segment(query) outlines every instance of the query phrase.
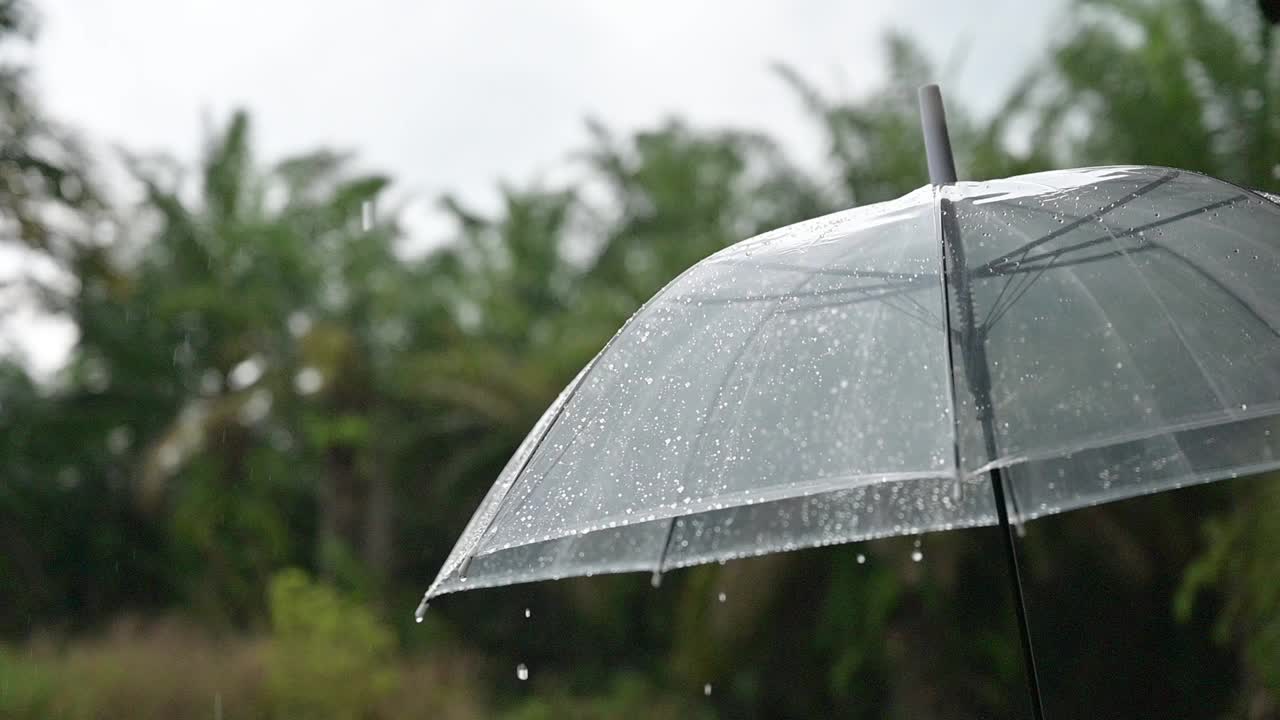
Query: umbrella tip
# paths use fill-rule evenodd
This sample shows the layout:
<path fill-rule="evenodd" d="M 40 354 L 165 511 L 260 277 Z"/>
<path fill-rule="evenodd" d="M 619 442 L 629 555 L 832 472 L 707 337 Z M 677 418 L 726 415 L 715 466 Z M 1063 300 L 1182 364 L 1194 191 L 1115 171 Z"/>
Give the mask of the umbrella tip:
<path fill-rule="evenodd" d="M 935 185 L 945 185 L 955 183 L 957 178 L 940 87 L 934 83 L 919 87 L 918 92 L 922 130 L 925 143 L 930 182 Z"/>

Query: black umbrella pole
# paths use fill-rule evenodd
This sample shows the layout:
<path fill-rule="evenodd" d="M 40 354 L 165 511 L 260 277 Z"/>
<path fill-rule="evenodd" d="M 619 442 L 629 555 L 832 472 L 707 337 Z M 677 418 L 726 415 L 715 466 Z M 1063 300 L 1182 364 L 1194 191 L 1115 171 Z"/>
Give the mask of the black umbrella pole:
<path fill-rule="evenodd" d="M 969 271 L 966 265 L 963 239 L 953 201 L 940 196 L 939 203 L 943 269 L 947 287 L 943 295 L 948 343 L 948 363 L 954 376 L 956 366 L 951 341 L 958 338 L 963 365 L 982 427 L 988 459 L 994 461 L 998 456 L 994 429 L 990 371 L 985 350 L 986 334 L 976 321 Z M 1043 720 L 1044 716 L 1021 579 L 1017 558 L 1014 530 L 1010 522 L 1002 468 L 993 468 L 990 474 L 999 523 L 1009 570 L 1032 709 L 1035 720 Z M 931 183 L 937 186 L 953 185 L 957 178 L 941 93 L 937 85 L 925 85 L 918 90 L 922 129 Z M 957 445 L 957 462 L 961 456 Z"/>
<path fill-rule="evenodd" d="M 964 330 L 961 335 L 965 368 L 984 438 L 985 449 L 989 460 L 994 461 L 999 455 L 996 443 L 990 367 L 986 353 L 985 333 L 974 330 L 973 296 L 964 269 L 964 252 L 955 211 L 950 202 L 943 200 L 943 232 L 952 242 L 949 248 L 958 268 L 962 269 L 957 275 L 956 292 L 961 323 Z M 1003 468 L 994 467 L 989 472 L 1001 535 L 1007 563 L 1024 661 L 1024 667 L 1034 719 L 1043 720 L 1044 714 L 1016 546 L 1015 528 L 1010 521 Z"/>
<path fill-rule="evenodd" d="M 1025 672 L 1030 691 L 1033 714 L 1036 720 L 1043 720 L 1044 716 L 1036 666 L 1031 640 L 1024 593 L 1016 551 L 1014 529 L 1010 522 L 1005 497 L 1003 474 L 1001 468 L 995 468 L 990 471 L 991 480 L 1008 568 L 1010 573 L 1020 637 L 1025 665 Z"/>
<path fill-rule="evenodd" d="M 965 263 L 965 253 L 956 211 L 951 201 L 943 198 L 940 202 L 943 238 L 946 243 L 945 253 L 951 256 L 950 273 L 960 329 L 959 336 L 965 372 L 981 426 L 988 461 L 995 461 L 999 456 L 996 440 L 990 367 L 986 352 L 986 332 L 976 328 L 972 289 Z M 1020 569 L 1017 557 L 1015 529 L 1010 521 L 1003 468 L 994 467 L 989 472 L 1010 579 L 1024 660 L 1024 667 L 1035 720 L 1043 720 L 1044 715 Z"/>

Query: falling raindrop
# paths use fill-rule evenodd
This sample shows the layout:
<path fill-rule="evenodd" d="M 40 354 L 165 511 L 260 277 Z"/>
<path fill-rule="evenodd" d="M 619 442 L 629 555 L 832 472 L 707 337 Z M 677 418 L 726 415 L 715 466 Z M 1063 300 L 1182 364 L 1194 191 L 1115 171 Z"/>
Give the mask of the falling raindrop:
<path fill-rule="evenodd" d="M 518 663 L 516 671 L 517 680 L 524 681 L 528 680 L 529 674 L 528 667 L 523 663 Z"/>
<path fill-rule="evenodd" d="M 858 564 L 865 564 L 866 560 L 866 555 L 859 553 L 856 558 Z"/>
<path fill-rule="evenodd" d="M 923 558 L 923 554 L 921 550 L 917 549 L 911 553 L 911 559 L 915 562 L 921 562 Z"/>
<path fill-rule="evenodd" d="M 374 209 L 372 201 L 363 201 L 361 208 L 361 213 L 362 229 L 367 232 L 372 229 L 374 218 Z"/>
<path fill-rule="evenodd" d="M 529 608 L 525 608 L 524 613 L 524 617 L 527 619 L 531 617 L 531 611 Z"/>
<path fill-rule="evenodd" d="M 709 697 L 712 693 L 712 685 L 709 683 L 705 683 L 703 689 L 704 696 Z"/>
<path fill-rule="evenodd" d="M 662 581 L 662 575 L 661 571 L 654 571 L 651 577 L 651 586 L 654 588 L 660 588 Z"/>
<path fill-rule="evenodd" d="M 718 602 L 722 603 L 726 602 L 727 596 L 725 592 L 721 591 L 718 595 Z"/>
<path fill-rule="evenodd" d="M 425 596 L 415 611 L 414 615 L 416 623 L 422 623 L 424 619 L 426 611 L 428 610 L 429 606 L 427 599 L 426 600 Z"/>

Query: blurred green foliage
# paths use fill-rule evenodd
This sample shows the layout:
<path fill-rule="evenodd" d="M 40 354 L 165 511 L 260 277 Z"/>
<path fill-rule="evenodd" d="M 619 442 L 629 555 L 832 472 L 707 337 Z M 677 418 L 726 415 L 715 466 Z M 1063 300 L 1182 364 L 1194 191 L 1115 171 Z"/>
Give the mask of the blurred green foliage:
<path fill-rule="evenodd" d="M 1216 628 L 1218 641 L 1243 647 L 1250 673 L 1248 680 L 1256 692 L 1275 691 L 1280 685 L 1280 562 L 1277 551 L 1280 546 L 1280 476 L 1272 475 L 1269 483 L 1263 484 L 1230 514 L 1209 519 L 1203 528 L 1208 542 L 1206 551 L 1187 568 L 1182 586 L 1175 598 L 1175 610 L 1184 621 L 1192 617 L 1197 596 L 1218 590 L 1226 600 L 1219 613 Z"/>
<path fill-rule="evenodd" d="M 269 590 L 272 627 L 272 644 L 267 667 L 269 690 L 276 713 L 281 717 L 328 717 L 345 720 L 355 720 L 366 716 L 394 690 L 397 678 L 395 664 L 395 636 L 376 615 L 363 605 L 341 595 L 328 586 L 315 583 L 301 570 L 289 569 L 274 575 Z"/>
<path fill-rule="evenodd" d="M 835 98 L 785 66 L 776 70 L 821 130 L 828 158 L 819 173 L 799 168 L 775 140 L 742 128 L 696 128 L 675 119 L 622 137 L 596 122 L 569 161 L 584 171 L 577 186 L 502 186 L 498 207 L 481 212 L 448 195 L 439 202 L 453 229 L 423 256 L 407 252 L 388 177 L 357 172 L 347 154 L 324 149 L 269 164 L 254 157 L 251 117 L 236 112 L 212 133 L 195 168 L 159 156 L 125 155 L 141 203 L 114 207 L 101 201 L 93 166 L 68 131 L 39 111 L 20 65 L 0 65 L 0 214 L 17 230 L 3 240 L 58 269 L 62 283 L 32 278 L 0 290 L 7 299 L 33 298 L 79 331 L 68 365 L 52 379 L 36 381 L 17 356 L 0 360 L 0 629 L 13 648 L 0 653 L 0 715 L 16 717 L 169 717 L 211 712 L 215 699 L 230 717 L 938 717 L 1010 716 L 1021 711 L 1021 668 L 1004 579 L 989 535 L 959 535 L 915 565 L 897 540 L 877 544 L 881 559 L 864 567 L 846 552 L 797 553 L 690 570 L 655 592 L 644 578 L 599 578 L 480 593 L 433 609 L 421 627 L 404 620 L 505 460 L 551 400 L 642 302 L 692 263 L 749 235 L 836 209 L 892 198 L 925 182 L 914 89 L 937 73 L 908 36 L 886 38 L 890 75 L 859 98 Z M 990 117 L 948 97 L 960 176 L 983 178 L 1075 164 L 1150 163 L 1184 167 L 1273 191 L 1280 182 L 1280 66 L 1271 29 L 1248 1 L 1081 0 L 1065 13 L 1052 46 Z M 1193 678 L 1206 674 L 1179 635 L 1149 670 L 1171 680 L 1166 695 L 1204 710 L 1267 718 L 1280 696 L 1280 505 L 1274 480 L 1205 491 L 1212 502 L 1192 510 L 1172 502 L 1090 511 L 1058 547 L 1027 536 L 1028 577 L 1105 581 L 1114 604 L 1156 602 L 1153 632 L 1176 633 L 1166 598 L 1180 586 L 1175 613 L 1194 632 L 1209 614 L 1224 651 L 1242 667 L 1235 687 L 1202 689 Z M 0 0 L 0 47 L 25 42 L 33 30 L 27 5 Z M 1077 666 L 1063 659 L 1059 688 L 1100 687 L 1107 658 Z M 190 617 L 181 630 L 111 631 L 119 617 Z M 1070 627 L 1057 656 L 1090 641 Z M 534 668 L 527 684 L 511 679 L 517 661 Z M 512 610 L 538 607 L 536 624 Z M 379 210 L 366 227 L 366 203 Z"/>

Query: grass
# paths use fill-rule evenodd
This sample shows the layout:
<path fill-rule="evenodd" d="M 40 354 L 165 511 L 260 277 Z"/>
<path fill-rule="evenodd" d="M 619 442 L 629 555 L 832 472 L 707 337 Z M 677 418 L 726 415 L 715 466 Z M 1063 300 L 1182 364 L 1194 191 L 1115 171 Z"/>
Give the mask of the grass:
<path fill-rule="evenodd" d="M 224 718 L 273 720 L 293 716 L 275 696 L 271 676 L 276 641 L 271 637 L 218 637 L 190 622 L 168 619 L 149 622 L 122 620 L 100 635 L 66 644 L 50 638 L 36 640 L 20 648 L 0 646 L 0 717 L 9 720 L 166 720 L 182 718 Z M 354 705 L 334 696 L 360 679 L 352 676 L 343 683 L 317 684 L 313 689 L 319 702 L 307 717 L 361 720 L 397 720 L 401 718 L 439 718 L 443 720 L 474 720 L 494 715 L 478 700 L 485 695 L 477 686 L 473 660 L 451 657 L 398 657 L 391 667 L 387 692 Z M 289 701 L 297 703 L 299 688 L 291 686 Z"/>

